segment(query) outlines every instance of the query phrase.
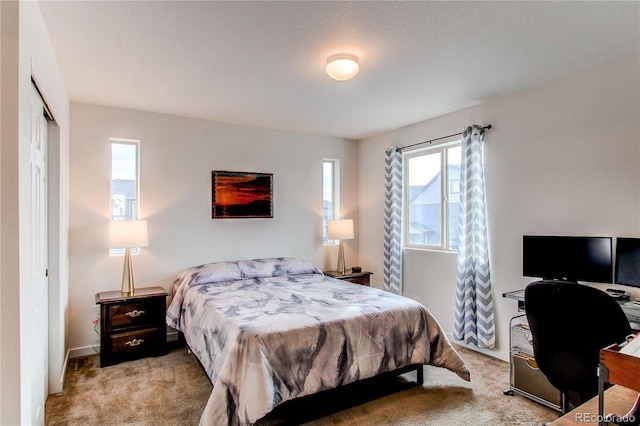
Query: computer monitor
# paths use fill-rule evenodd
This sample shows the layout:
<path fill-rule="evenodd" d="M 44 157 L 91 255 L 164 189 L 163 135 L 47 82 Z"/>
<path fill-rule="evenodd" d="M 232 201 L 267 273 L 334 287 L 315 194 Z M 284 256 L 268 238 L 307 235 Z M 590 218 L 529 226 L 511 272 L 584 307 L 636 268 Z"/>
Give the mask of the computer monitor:
<path fill-rule="evenodd" d="M 561 280 L 574 282 L 583 281 L 603 283 L 611 283 L 613 279 L 612 244 L 612 237 L 587 237 L 523 235 L 523 276 L 538 277 L 547 280 Z"/>
<path fill-rule="evenodd" d="M 615 272 L 615 283 L 635 287 L 640 287 L 640 238 L 624 238 L 618 237 L 616 241 Z"/>

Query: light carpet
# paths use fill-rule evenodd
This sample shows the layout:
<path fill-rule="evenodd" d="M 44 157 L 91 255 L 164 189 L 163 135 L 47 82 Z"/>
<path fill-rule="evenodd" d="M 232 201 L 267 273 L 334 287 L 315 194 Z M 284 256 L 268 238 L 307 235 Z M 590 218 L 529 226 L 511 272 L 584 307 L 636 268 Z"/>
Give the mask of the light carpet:
<path fill-rule="evenodd" d="M 404 426 L 431 425 L 541 425 L 558 417 L 559 413 L 520 396 L 505 396 L 502 392 L 509 387 L 509 364 L 463 347 L 455 346 L 471 370 L 472 383 L 466 382 L 448 370 L 426 366 L 424 385 L 414 385 L 415 373 L 408 373 L 400 377 L 388 376 L 373 379 L 285 403 L 258 423 L 262 426 L 308 424 L 317 426 L 332 425 L 358 426 L 363 425 L 400 425 Z M 142 359 L 100 369 L 98 355 L 71 359 L 63 391 L 49 396 L 46 406 L 45 425 L 197 425 L 212 388 L 206 375 L 195 358 L 182 346 L 172 347 L 166 356 Z"/>

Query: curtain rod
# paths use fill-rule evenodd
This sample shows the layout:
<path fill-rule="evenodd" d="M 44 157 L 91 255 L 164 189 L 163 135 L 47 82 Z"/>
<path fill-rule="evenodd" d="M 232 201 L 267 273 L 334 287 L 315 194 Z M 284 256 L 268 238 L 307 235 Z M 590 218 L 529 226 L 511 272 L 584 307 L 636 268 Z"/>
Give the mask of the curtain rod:
<path fill-rule="evenodd" d="M 397 152 L 400 152 L 408 148 L 414 147 L 415 146 L 433 142 L 455 136 L 462 135 L 463 133 L 464 132 L 461 132 L 457 133 L 441 137 L 425 141 L 413 144 L 407 146 L 395 148 Z M 481 127 L 481 129 L 484 133 L 484 131 L 492 128 L 492 127 L 491 123 L 489 125 Z"/>

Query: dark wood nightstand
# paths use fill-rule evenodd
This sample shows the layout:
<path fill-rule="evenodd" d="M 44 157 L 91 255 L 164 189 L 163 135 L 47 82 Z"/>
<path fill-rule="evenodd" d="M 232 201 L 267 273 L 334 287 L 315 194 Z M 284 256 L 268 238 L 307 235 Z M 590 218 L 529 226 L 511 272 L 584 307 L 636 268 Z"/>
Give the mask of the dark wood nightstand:
<path fill-rule="evenodd" d="M 374 273 L 366 271 L 356 272 L 352 272 L 349 270 L 345 271 L 345 274 L 341 274 L 337 271 L 333 270 L 331 271 L 324 271 L 325 275 L 338 279 L 350 282 L 367 286 L 370 286 L 370 276 Z"/>
<path fill-rule="evenodd" d="M 103 367 L 142 357 L 163 355 L 167 353 L 166 325 L 165 321 L 167 292 L 161 287 L 137 288 L 133 296 L 122 296 L 120 291 L 101 292 L 95 295 L 96 304 L 100 305 L 101 325 L 100 365 Z"/>

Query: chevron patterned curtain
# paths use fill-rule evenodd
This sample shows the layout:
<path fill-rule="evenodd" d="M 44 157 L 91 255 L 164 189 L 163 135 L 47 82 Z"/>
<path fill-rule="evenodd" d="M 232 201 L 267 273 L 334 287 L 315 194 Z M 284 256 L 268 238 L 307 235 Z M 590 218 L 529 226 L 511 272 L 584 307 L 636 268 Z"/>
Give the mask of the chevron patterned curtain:
<path fill-rule="evenodd" d="M 392 146 L 386 150 L 385 161 L 385 193 L 384 216 L 384 266 L 383 277 L 385 290 L 395 294 L 402 294 L 402 254 L 401 247 L 402 225 L 402 186 L 403 160 L 402 153 L 397 150 L 398 146 Z"/>
<path fill-rule="evenodd" d="M 457 278 L 454 339 L 486 348 L 495 348 L 495 331 L 488 247 L 483 162 L 483 128 L 474 124 L 466 128 L 463 133 L 460 187 L 460 238 L 457 267 Z"/>

